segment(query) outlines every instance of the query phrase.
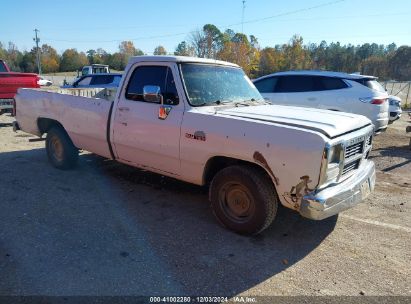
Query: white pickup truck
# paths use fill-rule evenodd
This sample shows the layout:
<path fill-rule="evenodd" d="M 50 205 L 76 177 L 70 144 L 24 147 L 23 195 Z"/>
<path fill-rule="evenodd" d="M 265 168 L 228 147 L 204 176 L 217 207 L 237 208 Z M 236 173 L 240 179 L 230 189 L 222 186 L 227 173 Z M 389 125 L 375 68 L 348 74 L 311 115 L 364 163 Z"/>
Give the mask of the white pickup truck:
<path fill-rule="evenodd" d="M 41 137 L 46 132 L 46 149 L 49 160 L 55 168 L 66 169 L 74 167 L 81 149 L 127 164 L 198 185 L 209 185 L 209 198 L 215 215 L 225 227 L 242 234 L 256 234 L 268 227 L 275 217 L 279 203 L 298 212 L 305 217 L 318 220 L 332 216 L 359 203 L 373 190 L 375 183 L 375 166 L 368 158 L 371 147 L 373 126 L 367 118 L 354 114 L 307 108 L 273 105 L 267 104 L 249 79 L 237 65 L 220 61 L 186 57 L 156 56 L 131 57 L 113 101 L 102 98 L 84 97 L 31 89 L 20 89 L 16 97 L 16 117 L 15 128 Z"/>

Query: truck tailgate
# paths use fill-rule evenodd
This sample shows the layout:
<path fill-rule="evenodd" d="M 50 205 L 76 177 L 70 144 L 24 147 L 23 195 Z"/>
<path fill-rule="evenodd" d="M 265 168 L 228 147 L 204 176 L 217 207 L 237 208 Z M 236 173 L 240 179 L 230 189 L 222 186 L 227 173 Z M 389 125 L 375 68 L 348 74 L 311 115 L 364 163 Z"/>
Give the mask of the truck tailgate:
<path fill-rule="evenodd" d="M 28 88 L 40 88 L 37 82 L 38 78 L 37 74 L 27 73 L 2 72 L 4 73 L 0 73 L 0 98 L 8 99 L 9 98 L 13 99 L 18 89 L 23 87 Z"/>
<path fill-rule="evenodd" d="M 55 120 L 61 124 L 67 132 L 76 147 L 110 158 L 111 156 L 107 139 L 107 129 L 110 109 L 113 102 L 106 99 L 71 95 L 68 92 L 75 94 L 75 91 L 62 90 L 65 94 L 39 90 L 25 89 L 20 89 L 16 97 L 16 119 L 21 129 L 28 133 L 39 135 L 38 120 L 43 118 Z M 82 95 L 94 96 L 98 89 L 82 90 Z"/>

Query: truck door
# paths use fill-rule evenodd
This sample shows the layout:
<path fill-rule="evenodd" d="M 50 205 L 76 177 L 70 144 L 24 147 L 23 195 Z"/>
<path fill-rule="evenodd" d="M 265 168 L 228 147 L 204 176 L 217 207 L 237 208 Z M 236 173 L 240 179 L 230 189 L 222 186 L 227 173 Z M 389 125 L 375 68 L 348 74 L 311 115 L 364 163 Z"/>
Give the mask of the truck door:
<path fill-rule="evenodd" d="M 176 64 L 158 63 L 140 63 L 130 68 L 118 97 L 118 103 L 114 110 L 114 118 L 112 122 L 112 140 L 115 152 L 119 161 L 130 163 L 138 167 L 151 169 L 170 175 L 180 175 L 180 157 L 179 153 L 180 137 L 180 131 L 184 110 L 184 104 L 180 100 L 175 81 L 178 77 L 178 69 Z M 143 90 L 144 86 L 159 86 L 165 105 L 170 105 L 171 109 L 166 119 L 159 119 L 159 111 L 161 106 L 159 102 L 146 102 L 143 97 Z"/>

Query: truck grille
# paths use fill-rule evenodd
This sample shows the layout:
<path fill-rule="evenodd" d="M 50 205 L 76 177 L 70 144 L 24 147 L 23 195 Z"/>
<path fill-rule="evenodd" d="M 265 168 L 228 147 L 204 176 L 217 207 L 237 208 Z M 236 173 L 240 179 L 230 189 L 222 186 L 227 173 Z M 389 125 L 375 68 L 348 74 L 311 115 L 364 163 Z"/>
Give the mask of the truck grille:
<path fill-rule="evenodd" d="M 345 165 L 342 172 L 342 175 L 344 175 L 358 168 L 360 163 L 360 159 L 357 160 L 352 162 Z"/>
<path fill-rule="evenodd" d="M 13 99 L 0 99 L 0 105 L 5 106 L 12 106 L 13 102 Z"/>
<path fill-rule="evenodd" d="M 356 143 L 347 147 L 346 146 L 345 154 L 345 158 L 348 159 L 358 154 L 362 154 L 363 152 L 363 141 Z"/>

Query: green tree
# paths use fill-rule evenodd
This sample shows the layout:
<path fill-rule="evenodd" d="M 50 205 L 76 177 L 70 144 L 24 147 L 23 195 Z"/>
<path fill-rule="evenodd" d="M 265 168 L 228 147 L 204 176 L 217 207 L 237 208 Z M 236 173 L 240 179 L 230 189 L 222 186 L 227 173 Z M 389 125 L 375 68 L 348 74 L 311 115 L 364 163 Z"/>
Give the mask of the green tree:
<path fill-rule="evenodd" d="M 91 50 L 86 51 L 88 62 L 89 60 L 89 64 L 93 64 L 96 63 L 95 60 L 96 51 L 93 49 L 89 49 Z"/>
<path fill-rule="evenodd" d="M 259 76 L 261 76 L 276 72 L 285 70 L 285 56 L 283 52 L 279 47 L 275 48 L 271 47 L 266 47 L 260 51 L 259 72 Z"/>
<path fill-rule="evenodd" d="M 83 67 L 83 66 L 88 65 L 88 60 L 86 55 L 82 52 L 79 53 L 76 49 L 68 49 L 63 52 L 61 59 L 60 66 L 60 70 L 64 72 L 65 71 L 74 71 L 78 70 Z"/>
<path fill-rule="evenodd" d="M 371 56 L 362 61 L 361 66 L 361 72 L 362 74 L 371 75 L 376 75 L 380 78 L 383 79 L 387 79 L 388 73 L 388 62 L 385 57 L 377 56 Z"/>
<path fill-rule="evenodd" d="M 216 56 L 218 52 L 222 46 L 222 40 L 223 36 L 221 32 L 215 25 L 211 24 L 207 24 L 203 26 L 203 29 L 205 41 L 204 47 L 205 45 L 205 57 L 208 58 L 216 58 Z"/>
<path fill-rule="evenodd" d="M 390 58 L 389 62 L 390 70 L 390 75 L 392 79 L 403 81 L 411 81 L 411 46 L 401 46 L 396 50 L 394 55 Z"/>
<path fill-rule="evenodd" d="M 179 43 L 174 52 L 174 55 L 179 56 L 195 56 L 195 51 L 193 47 L 192 46 L 188 45 L 186 41 L 183 41 Z"/>
<path fill-rule="evenodd" d="M 216 58 L 218 53 L 223 45 L 223 35 L 219 29 L 215 25 L 211 24 L 204 25 L 202 31 L 198 30 L 192 33 L 190 38 L 192 46 L 197 57 L 206 58 Z"/>
<path fill-rule="evenodd" d="M 48 45 L 44 43 L 41 47 L 41 64 L 42 72 L 44 73 L 57 72 L 59 69 L 60 57 L 55 49 Z"/>
<path fill-rule="evenodd" d="M 109 66 L 116 70 L 124 70 L 125 66 L 124 54 L 122 54 L 118 52 L 115 53 L 109 56 L 107 63 Z"/>
<path fill-rule="evenodd" d="M 133 43 L 132 41 L 122 41 L 119 46 L 119 53 L 121 56 L 121 61 L 120 70 L 124 70 L 125 67 L 132 56 L 144 55 L 144 54 L 141 50 L 136 48 Z M 116 65 L 119 58 L 119 56 L 115 54 L 112 56 L 116 55 L 114 59 Z"/>
<path fill-rule="evenodd" d="M 21 60 L 22 62 L 23 55 L 18 49 L 16 45 L 12 42 L 8 42 L 8 47 L 6 51 L 6 56 L 5 58 L 7 62 L 10 69 L 17 72 L 21 71 L 20 66 Z"/>
<path fill-rule="evenodd" d="M 290 40 L 289 44 L 285 45 L 284 50 L 286 56 L 287 64 L 287 69 L 292 70 L 304 69 L 312 67 L 312 63 L 310 55 L 303 45 L 303 38 L 298 35 L 294 35 Z"/>
<path fill-rule="evenodd" d="M 157 55 L 167 55 L 167 51 L 166 50 L 163 46 L 160 45 L 158 46 L 154 49 L 154 53 L 152 54 Z"/>

